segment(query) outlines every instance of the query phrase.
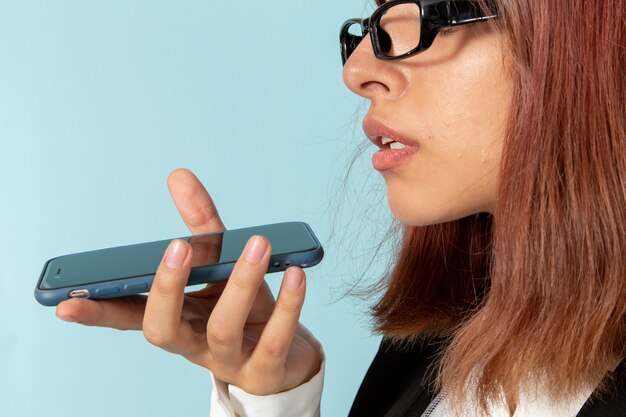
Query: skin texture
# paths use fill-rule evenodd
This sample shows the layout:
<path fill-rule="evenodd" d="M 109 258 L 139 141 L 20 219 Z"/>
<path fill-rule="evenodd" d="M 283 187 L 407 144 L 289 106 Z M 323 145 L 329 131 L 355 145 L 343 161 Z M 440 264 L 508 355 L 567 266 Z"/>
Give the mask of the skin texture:
<path fill-rule="evenodd" d="M 483 23 L 460 26 L 449 33 L 440 33 L 428 50 L 404 60 L 386 61 L 376 59 L 369 38 L 362 41 L 345 65 L 343 72 L 344 81 L 351 90 L 372 102 L 364 122 L 376 120 L 418 144 L 418 151 L 396 168 L 382 171 L 388 190 L 388 200 L 392 213 L 401 223 L 409 225 L 429 225 L 453 220 L 480 212 L 493 212 L 497 191 L 497 180 L 504 127 L 512 91 L 512 78 L 506 70 L 503 57 L 502 36 Z"/>
<path fill-rule="evenodd" d="M 437 38 L 429 51 L 401 61 L 381 61 L 374 57 L 369 39 L 364 40 L 354 52 L 344 68 L 343 75 L 348 88 L 372 102 L 367 117 L 382 123 L 419 144 L 419 150 L 400 166 L 383 172 L 388 188 L 389 203 L 394 215 L 404 224 L 430 224 L 456 219 L 473 213 L 492 210 L 496 196 L 498 166 L 504 120 L 511 94 L 511 81 L 504 70 L 500 34 L 487 31 L 486 25 L 476 24 Z M 268 242 L 262 240 L 258 260 L 250 261 L 253 257 L 242 255 L 228 283 L 210 285 L 200 291 L 184 294 L 184 287 L 194 255 L 192 247 L 181 241 L 170 246 L 156 275 L 149 297 L 129 297 L 98 302 L 86 299 L 71 299 L 58 305 L 57 317 L 86 325 L 141 330 L 149 342 L 170 352 L 180 354 L 192 362 L 211 370 L 218 379 L 236 385 L 252 394 L 265 395 L 288 390 L 308 380 L 319 371 L 322 359 L 321 347 L 317 341 L 298 321 L 305 294 L 305 274 L 300 268 L 289 268 L 276 302 L 263 279 L 270 253 Z M 173 172 L 168 179 L 168 186 L 181 216 L 193 234 L 221 231 L 224 227 L 209 194 L 191 172 L 181 169 Z M 195 257 L 211 257 L 211 247 L 205 245 Z M 286 283 L 293 278 L 292 290 Z"/>

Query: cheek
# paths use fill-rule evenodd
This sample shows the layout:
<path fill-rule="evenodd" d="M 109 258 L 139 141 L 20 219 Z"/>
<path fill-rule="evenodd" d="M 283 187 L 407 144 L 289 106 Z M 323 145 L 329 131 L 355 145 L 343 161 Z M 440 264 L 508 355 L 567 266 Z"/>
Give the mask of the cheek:
<path fill-rule="evenodd" d="M 412 103 L 404 103 L 418 110 L 409 125 L 413 132 L 419 132 L 420 149 L 403 169 L 384 174 L 388 189 L 389 204 L 394 215 L 405 224 L 424 225 L 453 220 L 480 212 L 492 212 L 496 200 L 501 150 L 505 124 L 512 92 L 512 81 L 504 69 L 499 48 L 473 48 L 470 41 L 460 60 L 456 59 L 454 64 L 446 63 L 420 69 L 421 81 L 429 80 L 430 88 L 420 87 L 411 98 Z"/>
<path fill-rule="evenodd" d="M 428 77 L 438 80 L 439 88 L 432 88 L 427 94 L 433 110 L 429 113 L 430 123 L 427 122 L 432 138 L 444 146 L 449 146 L 458 152 L 464 152 L 476 146 L 491 146 L 502 134 L 512 92 L 512 81 L 505 69 L 499 48 L 481 48 L 475 47 L 465 52 L 463 58 L 453 65 L 435 67 Z"/>

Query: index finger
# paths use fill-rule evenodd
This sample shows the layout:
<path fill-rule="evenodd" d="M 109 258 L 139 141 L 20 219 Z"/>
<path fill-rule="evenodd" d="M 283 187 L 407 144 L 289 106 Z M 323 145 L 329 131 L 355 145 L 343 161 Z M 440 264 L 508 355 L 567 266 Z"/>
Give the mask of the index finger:
<path fill-rule="evenodd" d="M 200 234 L 225 231 L 225 227 L 221 220 L 218 212 L 211 197 L 197 177 L 190 171 L 186 169 L 178 169 L 169 174 L 168 181 L 168 187 L 177 208 L 183 220 L 189 229 L 193 234 Z"/>

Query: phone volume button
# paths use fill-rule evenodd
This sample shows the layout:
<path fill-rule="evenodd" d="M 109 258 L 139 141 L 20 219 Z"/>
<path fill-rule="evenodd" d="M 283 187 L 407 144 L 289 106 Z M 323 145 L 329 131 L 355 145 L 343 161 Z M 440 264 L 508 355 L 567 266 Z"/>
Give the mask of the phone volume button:
<path fill-rule="evenodd" d="M 117 287 L 108 287 L 100 288 L 95 290 L 95 296 L 100 297 L 117 294 L 120 293 L 120 288 L 116 286 Z"/>
<path fill-rule="evenodd" d="M 127 293 L 135 293 L 147 291 L 149 289 L 147 283 L 130 283 L 132 284 L 128 284 L 124 285 L 124 292 Z"/>

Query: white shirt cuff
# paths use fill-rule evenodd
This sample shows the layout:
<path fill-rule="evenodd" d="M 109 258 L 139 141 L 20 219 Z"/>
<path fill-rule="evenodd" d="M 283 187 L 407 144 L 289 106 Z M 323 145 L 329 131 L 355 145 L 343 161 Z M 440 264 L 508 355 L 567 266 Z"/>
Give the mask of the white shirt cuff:
<path fill-rule="evenodd" d="M 250 394 L 239 388 L 216 379 L 211 372 L 213 387 L 211 398 L 211 417 L 320 417 L 320 405 L 323 386 L 325 359 L 324 357 L 320 369 L 315 376 L 308 381 L 290 390 L 275 394 L 264 396 Z"/>

